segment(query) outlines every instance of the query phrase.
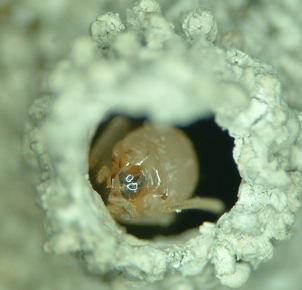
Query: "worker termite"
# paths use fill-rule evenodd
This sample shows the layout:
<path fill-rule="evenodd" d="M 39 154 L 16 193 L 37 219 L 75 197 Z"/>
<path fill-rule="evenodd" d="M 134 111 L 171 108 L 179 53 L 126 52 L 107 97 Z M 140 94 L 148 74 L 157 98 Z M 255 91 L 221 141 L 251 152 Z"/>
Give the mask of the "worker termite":
<path fill-rule="evenodd" d="M 174 212 L 179 212 L 185 209 L 197 209 L 220 213 L 224 210 L 224 205 L 219 199 L 195 197 L 190 198 L 193 194 L 199 178 L 199 169 L 197 157 L 191 141 L 180 129 L 164 126 L 155 126 L 146 124 L 130 132 L 113 146 L 112 157 L 112 169 L 105 161 L 105 165 L 100 162 L 106 138 L 112 137 L 114 133 L 109 132 L 119 132 L 113 139 L 119 139 L 121 135 L 117 127 L 120 123 L 125 127 L 127 123 L 123 117 L 116 117 L 112 121 L 105 135 L 101 136 L 102 140 L 96 141 L 90 152 L 90 170 L 94 169 L 96 183 L 101 184 L 105 183 L 108 190 L 108 198 L 107 207 L 112 216 L 117 220 L 121 222 L 134 224 L 159 225 L 166 226 L 174 220 Z"/>

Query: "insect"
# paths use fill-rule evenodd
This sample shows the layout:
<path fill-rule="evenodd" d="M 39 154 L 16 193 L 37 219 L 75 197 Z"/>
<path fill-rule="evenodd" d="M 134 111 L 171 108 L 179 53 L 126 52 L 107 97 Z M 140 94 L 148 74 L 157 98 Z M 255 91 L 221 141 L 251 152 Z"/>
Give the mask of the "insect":
<path fill-rule="evenodd" d="M 182 131 L 174 127 L 156 126 L 146 124 L 132 131 L 114 145 L 112 153 L 112 169 L 108 165 L 96 166 L 96 183 L 105 184 L 108 190 L 108 197 L 107 208 L 114 218 L 122 222 L 136 224 L 148 224 L 165 226 L 171 223 L 175 216 L 174 212 L 179 212 L 185 209 L 199 209 L 219 213 L 223 211 L 224 205 L 220 200 L 210 198 L 192 197 L 199 178 L 199 169 L 197 157 L 192 143 Z M 99 157 L 96 149 L 92 148 L 95 165 Z"/>

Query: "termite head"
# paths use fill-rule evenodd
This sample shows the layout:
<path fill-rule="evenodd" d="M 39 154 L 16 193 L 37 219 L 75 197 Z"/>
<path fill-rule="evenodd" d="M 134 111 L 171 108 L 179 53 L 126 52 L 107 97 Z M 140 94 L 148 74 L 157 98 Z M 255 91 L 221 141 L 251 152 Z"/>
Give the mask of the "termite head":
<path fill-rule="evenodd" d="M 143 170 L 142 166 L 133 165 L 129 165 L 120 169 L 118 173 L 119 189 L 122 195 L 125 199 L 133 199 L 138 197 L 146 187 L 146 177 L 143 171 Z"/>
<path fill-rule="evenodd" d="M 150 165 L 151 158 L 144 156 L 144 158 L 138 158 L 137 152 L 132 152 L 134 151 L 130 150 L 122 154 L 114 156 L 113 161 L 112 175 L 108 181 L 108 186 L 111 190 L 110 196 L 113 196 L 123 198 L 128 201 L 135 203 L 144 196 L 148 194 L 153 194 L 159 188 L 160 184 L 160 180 L 157 171 L 154 167 Z"/>

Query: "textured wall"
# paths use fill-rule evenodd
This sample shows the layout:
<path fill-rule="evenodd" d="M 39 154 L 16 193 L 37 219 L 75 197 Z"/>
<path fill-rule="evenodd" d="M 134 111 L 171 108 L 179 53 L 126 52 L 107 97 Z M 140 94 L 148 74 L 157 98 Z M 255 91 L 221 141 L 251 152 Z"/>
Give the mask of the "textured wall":
<path fill-rule="evenodd" d="M 301 1 L 292 1 L 284 8 L 281 1 L 268 2 L 238 1 L 205 1 L 201 5 L 195 1 L 179 1 L 172 7 L 167 0 L 162 6 L 164 18 L 159 14 L 147 20 L 135 9 L 128 19 L 128 28 L 147 40 L 149 50 L 141 50 L 131 38 L 119 38 L 115 45 L 115 53 L 127 61 L 137 53 L 140 60 L 122 68 L 117 61 L 107 62 L 97 55 L 97 47 L 87 38 L 80 38 L 72 45 L 74 39 L 87 33 L 90 24 L 98 15 L 109 11 L 118 12 L 125 19 L 125 7 L 132 7 L 133 1 L 88 2 L 84 1 L 45 1 L 42 6 L 39 1 L 20 1 L 13 4 L 4 1 L 0 3 L 1 96 L 0 100 L 1 156 L 0 178 L 1 184 L 1 255 L 0 276 L 2 289 L 76 289 L 106 287 L 99 277 L 87 275 L 74 258 L 48 255 L 42 249 L 47 239 L 43 229 L 43 214 L 37 204 L 47 209 L 46 229 L 51 238 L 45 250 L 63 253 L 73 252 L 81 260 L 83 253 L 99 249 L 100 253 L 106 251 L 106 243 L 112 244 L 115 240 L 93 240 L 101 234 L 99 227 L 91 228 L 89 224 L 89 214 L 95 217 L 103 205 L 91 206 L 95 212 L 83 212 L 87 220 L 81 220 L 80 233 L 88 237 L 86 242 L 78 243 L 79 230 L 61 223 L 61 229 L 55 222 L 64 220 L 71 225 L 77 208 L 68 205 L 68 195 L 51 197 L 45 195 L 47 186 L 39 188 L 43 198 L 38 203 L 35 186 L 39 181 L 35 158 L 22 147 L 25 121 L 30 104 L 37 95 L 41 96 L 30 109 L 31 137 L 36 141 L 30 145 L 33 151 L 40 156 L 41 181 L 49 180 L 48 172 L 53 170 L 66 178 L 54 180 L 54 188 L 60 192 L 73 187 L 77 203 L 90 202 L 89 193 L 77 192 L 77 188 L 85 188 L 85 180 L 70 181 L 78 172 L 66 171 L 65 165 L 72 165 L 84 174 L 85 155 L 73 159 L 78 152 L 87 147 L 87 137 L 100 120 L 95 116 L 109 109 L 102 105 L 104 92 L 113 96 L 122 96 L 121 92 L 129 92 L 119 101 L 134 102 L 136 109 L 128 112 L 134 114 L 148 106 L 147 114 L 153 121 L 184 124 L 213 112 L 217 113 L 216 120 L 221 126 L 226 127 L 237 140 L 234 158 L 245 181 L 241 186 L 240 200 L 236 208 L 219 222 L 215 248 L 211 243 L 211 228 L 203 228 L 203 234 L 210 238 L 205 241 L 196 239 L 184 247 L 166 249 L 166 253 L 182 254 L 189 247 L 196 247 L 200 244 L 211 249 L 216 271 L 224 284 L 230 284 L 227 276 L 234 271 L 233 250 L 239 258 L 254 267 L 271 256 L 270 238 L 284 239 L 287 235 L 287 226 L 293 223 L 292 212 L 296 211 L 295 197 L 299 192 L 300 149 L 299 134 L 300 115 L 290 109 L 282 99 L 275 68 L 253 59 L 259 58 L 274 64 L 282 81 L 283 88 L 282 97 L 288 100 L 291 107 L 299 109 L 299 44 L 301 25 L 297 12 Z M 293 230 L 293 240 L 277 243 L 274 258 L 257 270 L 243 289 L 298 289 L 300 266 L 297 246 L 301 240 L 300 232 Z M 163 49 L 164 54 L 151 52 L 162 49 L 164 41 L 179 45 L 169 21 L 173 21 L 177 32 L 181 34 L 180 24 L 188 13 L 198 6 L 208 7 L 212 14 L 198 22 L 198 17 L 202 14 L 199 10 L 185 18 L 184 35 L 191 42 L 204 33 L 206 41 L 194 44 L 188 55 L 185 47 L 174 50 L 168 46 Z M 174 283 L 181 289 L 199 289 L 198 285 L 211 284 L 212 270 L 210 266 L 201 277 L 190 278 L 169 274 L 163 282 L 157 282 L 153 287 L 167 289 Z M 151 100 L 156 94 L 160 101 L 164 100 L 164 92 L 171 92 L 171 83 L 177 83 L 173 93 L 176 98 L 169 110 L 161 110 L 156 101 L 140 103 L 136 96 L 146 92 L 145 88 L 157 83 L 162 80 L 160 91 L 149 90 Z M 48 75 L 55 63 L 62 58 L 66 58 L 51 75 L 50 87 L 56 94 L 50 125 L 39 135 L 51 101 L 49 92 Z M 84 255 L 90 269 L 95 272 L 106 272 L 108 264 L 97 260 L 98 254 Z M 180 268 L 184 275 L 198 274 L 204 262 L 203 251 L 196 266 L 193 259 Z M 166 271 L 166 263 L 157 270 L 141 264 L 141 269 L 150 273 L 149 282 L 156 280 Z M 148 72 L 137 73 L 137 69 L 146 59 L 152 60 L 152 67 L 161 75 L 160 79 Z M 215 45 L 229 49 L 234 45 L 248 53 L 251 57 L 233 50 L 226 53 L 211 46 L 209 41 L 214 41 L 218 26 L 218 33 Z M 129 261 L 126 257 L 117 267 L 130 277 L 141 275 L 129 267 Z M 43 138 L 49 148 L 51 160 L 41 158 L 45 150 L 38 137 Z M 161 251 L 149 251 L 156 255 L 148 258 L 152 262 L 166 258 Z M 120 250 L 122 255 L 128 250 L 128 257 L 144 254 L 127 247 Z M 236 272 L 244 280 L 250 269 L 239 266 Z M 113 287 L 120 289 L 121 283 L 127 287 L 127 282 L 122 278 L 114 280 Z M 113 30 L 113 39 L 101 39 L 100 45 L 109 45 L 119 31 Z M 77 125 L 82 123 L 85 134 L 76 133 Z M 191 102 L 183 101 L 183 96 L 188 94 L 189 82 Z M 177 268 L 177 259 L 173 258 L 168 267 Z M 112 249 L 108 248 L 108 256 L 101 258 L 110 261 Z M 197 26 L 203 21 L 206 23 L 204 32 Z M 235 28 L 243 32 L 232 34 L 226 32 Z M 76 114 L 78 123 L 68 125 Z M 102 65 L 102 69 L 92 65 L 96 60 Z M 262 119 L 255 127 L 250 126 L 258 118 Z M 251 243 L 247 242 L 252 234 L 257 238 Z M 64 139 L 66 130 L 74 133 Z M 287 188 L 291 179 L 296 186 Z M 109 221 L 108 232 L 115 228 Z M 60 152 L 60 146 L 72 149 Z M 202 67 L 198 63 L 198 59 L 203 59 Z M 60 154 L 64 155 L 64 162 L 60 161 Z M 177 118 L 172 114 L 179 109 Z M 258 201 L 259 191 L 264 194 Z M 297 171 L 288 176 L 287 171 Z M 76 140 L 75 146 L 67 145 Z M 52 142 L 57 137 L 61 142 Z M 259 238 L 265 237 L 259 245 Z M 129 82 L 123 84 L 125 77 Z M 194 79 L 197 74 L 201 79 Z M 67 110 L 72 105 L 74 110 Z M 252 229 L 260 229 L 260 233 Z"/>

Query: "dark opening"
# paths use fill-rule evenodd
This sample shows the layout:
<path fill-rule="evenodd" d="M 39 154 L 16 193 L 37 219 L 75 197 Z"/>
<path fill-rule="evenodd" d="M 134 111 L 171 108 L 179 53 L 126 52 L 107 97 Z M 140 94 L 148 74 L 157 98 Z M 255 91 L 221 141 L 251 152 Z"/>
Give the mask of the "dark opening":
<path fill-rule="evenodd" d="M 201 175 L 194 195 L 205 197 L 213 197 L 221 199 L 226 204 L 226 211 L 230 210 L 237 201 L 237 192 L 241 179 L 238 172 L 237 167 L 232 157 L 232 152 L 234 145 L 233 139 L 229 136 L 227 131 L 223 131 L 216 124 L 213 119 L 199 121 L 187 127 L 180 127 L 192 141 L 196 150 L 198 156 Z M 174 223 L 167 227 L 153 226 L 143 226 L 124 224 L 120 224 L 125 227 L 128 233 L 142 239 L 151 239 L 157 235 L 175 235 L 189 229 L 198 227 L 205 221 L 215 222 L 220 216 L 200 210 L 183 210 L 177 217 Z M 102 197 L 105 203 L 107 202 L 108 190 L 105 185 L 100 186 L 94 182 L 92 177 L 94 173 L 90 173 L 91 182 L 94 189 L 99 192 L 107 192 Z M 134 129 L 143 124 L 144 119 L 131 120 L 131 128 Z M 92 143 L 93 144 L 106 127 L 106 122 L 100 126 Z"/>

